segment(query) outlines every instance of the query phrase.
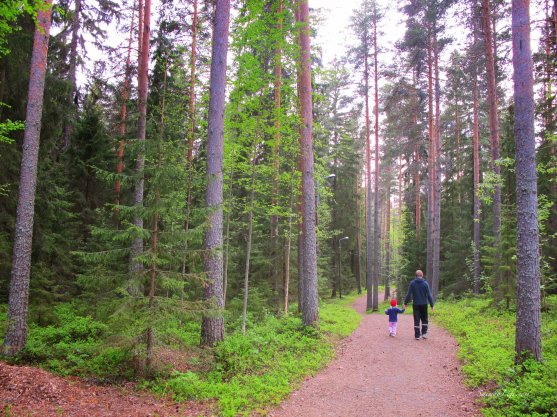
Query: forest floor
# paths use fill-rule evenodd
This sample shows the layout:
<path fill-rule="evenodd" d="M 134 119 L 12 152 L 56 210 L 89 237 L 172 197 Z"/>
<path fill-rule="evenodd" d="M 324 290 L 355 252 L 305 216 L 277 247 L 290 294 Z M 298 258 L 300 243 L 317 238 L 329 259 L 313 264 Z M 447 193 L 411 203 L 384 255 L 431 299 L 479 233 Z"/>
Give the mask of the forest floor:
<path fill-rule="evenodd" d="M 404 417 L 464 417 L 481 415 L 475 402 L 479 394 L 464 386 L 459 362 L 456 356 L 458 344 L 448 333 L 431 322 L 427 340 L 414 340 L 413 319 L 410 314 L 400 314 L 397 337 L 389 337 L 387 316 L 383 314 L 365 314 L 366 298 L 361 296 L 354 304 L 354 308 L 364 316 L 359 328 L 349 337 L 343 341 L 337 352 L 336 359 L 325 369 L 313 378 L 308 379 L 278 408 L 270 413 L 271 417 L 373 417 L 391 416 Z"/>
<path fill-rule="evenodd" d="M 73 377 L 69 378 L 60 377 L 41 369 L 27 366 L 12 366 L 0 361 L 0 416 L 5 417 L 146 417 L 166 417 L 170 416 L 185 417 L 211 416 L 210 405 L 197 402 L 176 403 L 158 398 L 136 390 L 134 384 L 128 383 L 121 386 L 109 385 L 99 385 L 98 381 L 90 381 Z"/>
<path fill-rule="evenodd" d="M 413 322 L 410 314 L 400 314 L 397 337 L 388 337 L 387 316 L 380 314 L 365 314 L 365 296 L 354 302 L 354 308 L 363 315 L 359 328 L 339 345 L 334 361 L 316 376 L 308 379 L 278 408 L 270 412 L 270 417 L 375 417 L 393 415 L 400 417 L 468 417 L 480 415 L 475 402 L 479 393 L 464 387 L 456 354 L 458 346 L 455 340 L 444 330 L 431 323 L 428 340 L 415 340 L 413 336 Z M 83 417 L 211 416 L 216 404 L 199 402 L 177 403 L 146 394 L 130 383 L 121 386 L 99 385 L 98 381 L 59 377 L 41 369 L 25 366 L 12 366 L 0 361 L 0 416 Z"/>

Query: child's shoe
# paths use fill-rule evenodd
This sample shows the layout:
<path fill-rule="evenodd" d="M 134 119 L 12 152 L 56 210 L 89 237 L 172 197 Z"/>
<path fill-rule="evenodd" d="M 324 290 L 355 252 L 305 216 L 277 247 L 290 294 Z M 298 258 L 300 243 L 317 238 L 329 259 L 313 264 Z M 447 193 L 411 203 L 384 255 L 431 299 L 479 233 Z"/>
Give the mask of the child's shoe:
<path fill-rule="evenodd" d="M 395 335 L 395 334 L 391 332 L 390 335 L 392 337 L 396 336 Z"/>

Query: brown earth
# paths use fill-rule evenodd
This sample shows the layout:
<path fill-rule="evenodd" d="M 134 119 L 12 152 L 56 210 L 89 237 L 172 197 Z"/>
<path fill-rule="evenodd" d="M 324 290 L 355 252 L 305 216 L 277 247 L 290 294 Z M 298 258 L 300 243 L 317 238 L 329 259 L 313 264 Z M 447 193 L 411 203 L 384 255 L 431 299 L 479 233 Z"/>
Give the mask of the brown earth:
<path fill-rule="evenodd" d="M 77 378 L 64 378 L 56 376 L 44 370 L 26 366 L 12 366 L 0 361 L 0 416 L 21 417 L 144 417 L 152 416 L 163 417 L 189 417 L 212 416 L 210 404 L 196 403 L 175 403 L 169 400 L 162 399 L 136 391 L 134 385 L 130 383 L 120 386 L 109 385 L 103 386 Z"/>
<path fill-rule="evenodd" d="M 480 415 L 475 401 L 479 395 L 464 386 L 456 356 L 458 344 L 447 332 L 430 322 L 429 339 L 414 340 L 412 315 L 400 314 L 397 337 L 388 337 L 388 318 L 382 314 L 365 314 L 365 297 L 357 300 L 353 306 L 363 315 L 359 328 L 343 342 L 334 361 L 316 376 L 303 382 L 301 388 L 293 393 L 290 398 L 269 415 L 273 417 L 379 417 L 386 416 L 409 417 L 466 417 Z"/>

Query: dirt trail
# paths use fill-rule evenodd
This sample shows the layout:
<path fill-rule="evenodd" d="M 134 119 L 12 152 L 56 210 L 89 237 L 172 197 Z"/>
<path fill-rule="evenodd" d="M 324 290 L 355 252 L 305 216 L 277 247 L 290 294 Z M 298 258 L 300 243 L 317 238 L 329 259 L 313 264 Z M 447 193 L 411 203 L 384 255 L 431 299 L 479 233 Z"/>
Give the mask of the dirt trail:
<path fill-rule="evenodd" d="M 413 336 L 413 318 L 407 313 L 399 315 L 398 335 L 394 338 L 388 336 L 388 318 L 383 314 L 364 315 L 360 326 L 341 346 L 334 361 L 315 377 L 304 381 L 300 389 L 293 393 L 291 397 L 269 416 L 276 417 L 380 417 L 384 416 L 411 417 L 455 417 L 480 415 L 474 402 L 477 395 L 464 387 L 456 357 L 457 343 L 447 332 L 430 322 L 429 339 L 417 341 Z M 365 313 L 365 296 L 355 302 L 354 307 L 361 313 Z"/>

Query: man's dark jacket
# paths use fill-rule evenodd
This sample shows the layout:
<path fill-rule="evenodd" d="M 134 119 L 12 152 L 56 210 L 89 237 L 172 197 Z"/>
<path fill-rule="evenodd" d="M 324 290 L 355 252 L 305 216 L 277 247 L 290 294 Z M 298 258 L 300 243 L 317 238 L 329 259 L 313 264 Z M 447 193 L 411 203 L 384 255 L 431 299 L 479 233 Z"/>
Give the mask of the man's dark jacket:
<path fill-rule="evenodd" d="M 429 301 L 429 304 L 433 309 L 434 303 L 430 289 L 427 281 L 420 277 L 416 277 L 410 284 L 404 302 L 406 306 L 412 298 L 413 300 L 413 305 L 427 305 Z"/>

